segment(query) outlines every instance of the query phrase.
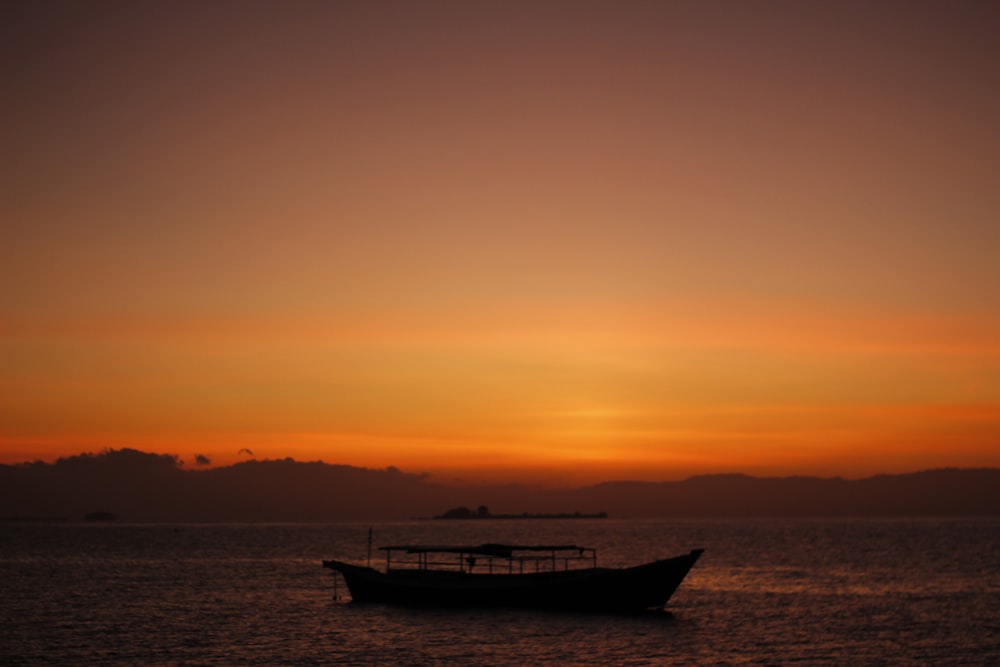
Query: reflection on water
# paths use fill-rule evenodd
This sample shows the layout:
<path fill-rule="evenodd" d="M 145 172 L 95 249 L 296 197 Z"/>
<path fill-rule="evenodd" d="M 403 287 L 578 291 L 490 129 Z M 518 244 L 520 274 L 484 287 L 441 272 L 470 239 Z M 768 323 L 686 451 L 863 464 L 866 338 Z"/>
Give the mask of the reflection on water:
<path fill-rule="evenodd" d="M 366 562 L 368 525 L 0 525 L 0 618 L 5 634 L 0 660 L 4 665 L 41 663 L 356 664 L 618 664 L 784 662 L 1000 664 L 1000 522 L 994 520 L 946 521 L 797 520 L 719 521 L 606 521 L 399 522 L 374 526 L 376 544 L 404 543 L 563 542 L 597 547 L 602 565 L 628 565 L 704 547 L 706 552 L 662 614 L 627 616 L 479 610 L 418 610 L 333 601 L 333 574 L 319 566 L 323 557 Z"/>

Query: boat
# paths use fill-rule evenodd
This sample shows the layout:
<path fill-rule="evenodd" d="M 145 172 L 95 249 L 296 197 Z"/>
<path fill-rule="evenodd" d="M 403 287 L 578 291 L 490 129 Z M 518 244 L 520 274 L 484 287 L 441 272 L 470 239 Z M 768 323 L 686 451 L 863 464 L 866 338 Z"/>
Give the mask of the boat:
<path fill-rule="evenodd" d="M 510 520 L 535 519 L 604 519 L 608 518 L 607 512 L 587 513 L 582 513 L 578 511 L 571 513 L 566 512 L 560 513 L 533 513 L 525 512 L 518 514 L 492 514 L 486 506 L 480 506 L 476 511 L 466 507 L 460 507 L 454 508 L 432 518 L 436 520 L 482 520 L 487 519 Z"/>
<path fill-rule="evenodd" d="M 531 545 L 482 544 L 477 546 L 438 546 L 408 545 L 379 547 L 386 555 L 385 571 L 337 560 L 324 560 L 321 565 L 341 573 L 354 603 L 383 603 L 414 606 L 506 607 L 623 612 L 662 609 L 704 551 L 696 548 L 687 554 L 624 568 L 597 567 L 596 549 L 571 545 Z"/>

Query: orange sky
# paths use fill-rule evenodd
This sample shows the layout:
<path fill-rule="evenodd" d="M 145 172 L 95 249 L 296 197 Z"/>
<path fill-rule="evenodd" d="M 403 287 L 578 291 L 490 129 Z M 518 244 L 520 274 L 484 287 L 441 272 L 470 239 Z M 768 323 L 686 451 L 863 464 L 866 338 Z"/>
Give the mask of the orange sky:
<path fill-rule="evenodd" d="M 673 479 L 700 472 L 845 475 L 1000 464 L 1000 73 L 995 3 L 631 2 L 9 2 L 4 4 L 0 207 L 0 462 L 46 459 L 109 447 L 132 447 L 228 464 L 246 446 L 259 458 L 283 457 L 430 472 L 442 479 L 576 483 L 614 478 Z"/>

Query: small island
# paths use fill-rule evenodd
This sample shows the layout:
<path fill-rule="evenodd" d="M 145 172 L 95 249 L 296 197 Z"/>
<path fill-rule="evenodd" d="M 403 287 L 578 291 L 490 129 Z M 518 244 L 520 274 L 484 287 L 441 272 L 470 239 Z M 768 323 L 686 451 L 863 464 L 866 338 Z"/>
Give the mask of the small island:
<path fill-rule="evenodd" d="M 432 518 L 435 519 L 563 519 L 606 519 L 608 516 L 607 512 L 589 513 L 574 512 L 570 513 L 530 513 L 526 512 L 519 514 L 493 514 L 489 511 L 488 506 L 480 506 L 475 510 L 465 507 L 454 508 Z"/>

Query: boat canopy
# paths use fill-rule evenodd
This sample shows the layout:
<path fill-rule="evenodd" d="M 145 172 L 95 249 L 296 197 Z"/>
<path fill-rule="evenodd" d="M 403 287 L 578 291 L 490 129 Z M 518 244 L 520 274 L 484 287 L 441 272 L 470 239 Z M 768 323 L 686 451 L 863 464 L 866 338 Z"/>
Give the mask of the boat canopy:
<path fill-rule="evenodd" d="M 515 552 L 523 551 L 530 552 L 542 552 L 575 551 L 581 554 L 585 552 L 594 552 L 591 548 L 574 545 L 508 545 L 491 543 L 474 546 L 444 546 L 410 545 L 388 546 L 380 547 L 381 550 L 389 552 L 400 551 L 410 554 L 445 553 L 452 553 L 489 556 L 501 558 L 512 558 Z"/>

